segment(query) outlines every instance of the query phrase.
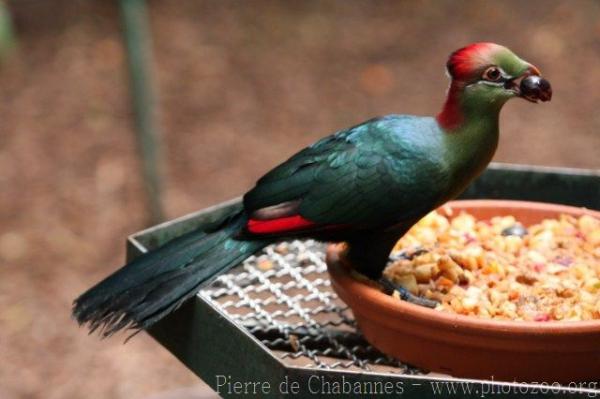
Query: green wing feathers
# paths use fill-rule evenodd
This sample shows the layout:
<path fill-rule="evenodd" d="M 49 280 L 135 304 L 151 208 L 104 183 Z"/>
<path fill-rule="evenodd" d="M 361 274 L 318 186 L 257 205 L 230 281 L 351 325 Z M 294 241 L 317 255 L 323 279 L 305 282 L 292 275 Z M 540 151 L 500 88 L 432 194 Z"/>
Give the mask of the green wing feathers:
<path fill-rule="evenodd" d="M 260 179 L 257 184 L 244 198 L 245 207 L 249 213 L 263 208 L 293 201 L 298 202 L 298 215 L 319 225 L 345 225 L 361 230 L 387 225 L 392 221 L 412 220 L 426 209 L 430 209 L 439 197 L 436 186 L 427 187 L 427 182 L 417 178 L 422 175 L 431 179 L 435 176 L 430 160 L 424 159 L 416 163 L 410 146 L 404 146 L 401 136 L 395 129 L 397 119 L 379 118 L 326 137 L 298 153 Z"/>

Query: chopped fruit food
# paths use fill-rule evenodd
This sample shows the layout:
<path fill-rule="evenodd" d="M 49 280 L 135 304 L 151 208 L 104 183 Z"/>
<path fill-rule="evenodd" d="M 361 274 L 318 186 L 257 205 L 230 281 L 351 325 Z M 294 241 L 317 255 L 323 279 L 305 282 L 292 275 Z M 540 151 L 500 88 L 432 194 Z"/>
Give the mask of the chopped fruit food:
<path fill-rule="evenodd" d="M 388 279 L 417 295 L 438 301 L 437 310 L 494 319 L 535 321 L 542 322 L 560 320 L 587 320 L 600 319 L 600 220 L 590 216 L 574 217 L 562 214 L 556 219 L 548 219 L 526 228 L 512 216 L 496 217 L 489 220 L 477 220 L 467 212 L 456 215 L 432 212 L 415 225 L 396 245 L 392 258 L 398 259 L 387 267 L 384 274 Z M 401 252 L 407 256 L 394 256 Z"/>

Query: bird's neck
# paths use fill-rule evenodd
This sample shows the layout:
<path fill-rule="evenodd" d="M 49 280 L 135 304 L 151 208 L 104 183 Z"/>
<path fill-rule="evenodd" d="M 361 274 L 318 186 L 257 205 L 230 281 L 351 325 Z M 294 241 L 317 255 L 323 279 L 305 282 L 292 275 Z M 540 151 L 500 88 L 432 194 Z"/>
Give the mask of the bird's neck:
<path fill-rule="evenodd" d="M 450 134 L 455 133 L 459 133 L 474 124 L 479 124 L 483 119 L 488 123 L 497 124 L 500 111 L 506 100 L 498 101 L 493 101 L 480 95 L 475 92 L 469 93 L 465 84 L 461 82 L 452 81 L 442 110 L 436 117 L 437 122 L 444 131 Z"/>
<path fill-rule="evenodd" d="M 441 112 L 437 115 L 436 119 L 438 123 L 445 131 L 450 132 L 460 127 L 464 122 L 465 117 L 461 102 L 461 95 L 463 92 L 463 88 L 458 85 L 454 82 L 452 82 L 448 90 L 445 102 Z"/>
<path fill-rule="evenodd" d="M 457 190 L 462 191 L 470 181 L 481 173 L 491 160 L 497 148 L 499 133 L 498 127 L 499 115 L 503 103 L 483 101 L 470 93 L 468 93 L 463 85 L 453 82 L 450 87 L 444 107 L 436 119 L 443 134 L 447 161 L 452 165 L 453 175 L 453 183 Z"/>

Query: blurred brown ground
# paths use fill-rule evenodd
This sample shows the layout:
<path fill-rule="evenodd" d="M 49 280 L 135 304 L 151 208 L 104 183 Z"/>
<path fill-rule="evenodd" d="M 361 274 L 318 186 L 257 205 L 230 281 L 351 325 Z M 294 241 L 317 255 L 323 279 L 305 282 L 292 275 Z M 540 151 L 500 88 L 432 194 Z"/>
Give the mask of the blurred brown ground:
<path fill-rule="evenodd" d="M 379 1 L 299 2 L 269 1 L 240 2 L 167 0 L 150 2 L 168 167 L 168 184 L 165 201 L 168 217 L 175 217 L 241 194 L 265 171 L 323 135 L 382 113 L 434 114 L 439 109 L 447 83 L 443 68 L 447 53 L 466 43 L 484 40 L 503 43 L 539 67 L 554 85 L 554 101 L 538 106 L 514 100 L 503 110 L 501 142 L 496 161 L 592 168 L 600 168 L 600 4 L 596 1 L 434 1 L 412 2 Z M 19 42 L 18 49 L 0 70 L 0 398 L 140 398 L 198 383 L 197 379 L 144 333 L 122 346 L 123 336 L 104 341 L 86 335 L 69 317 L 72 298 L 122 264 L 125 235 L 145 227 L 146 213 L 133 132 L 118 14 L 113 1 L 12 1 Z"/>

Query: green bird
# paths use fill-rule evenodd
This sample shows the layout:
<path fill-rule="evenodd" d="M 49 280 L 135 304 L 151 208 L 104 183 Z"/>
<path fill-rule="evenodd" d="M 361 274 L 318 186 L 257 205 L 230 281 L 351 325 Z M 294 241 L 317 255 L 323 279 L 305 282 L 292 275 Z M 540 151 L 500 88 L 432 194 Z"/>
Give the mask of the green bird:
<path fill-rule="evenodd" d="M 451 81 L 442 111 L 435 117 L 392 115 L 375 118 L 328 136 L 302 150 L 263 176 L 243 198 L 243 209 L 231 213 L 216 228 L 190 232 L 132 261 L 84 293 L 74 301 L 73 315 L 80 324 L 88 324 L 91 331 L 99 329 L 104 337 L 126 328 L 138 330 L 147 328 L 174 310 L 216 275 L 225 272 L 264 247 L 280 240 L 309 237 L 326 242 L 347 242 L 347 256 L 357 270 L 372 279 L 380 279 L 395 243 L 424 215 L 460 194 L 474 178 L 480 174 L 492 159 L 498 144 L 500 109 L 510 98 L 520 97 L 533 102 L 550 100 L 552 92 L 549 82 L 541 77 L 536 67 L 520 58 L 507 48 L 493 43 L 474 43 L 452 53 L 447 63 L 447 71 Z M 404 295 L 408 299 L 419 303 L 419 298 Z"/>

